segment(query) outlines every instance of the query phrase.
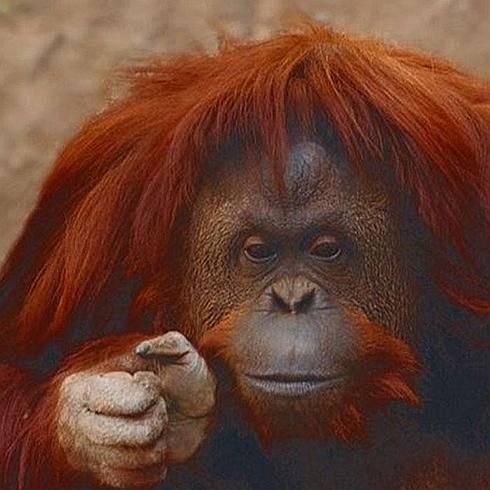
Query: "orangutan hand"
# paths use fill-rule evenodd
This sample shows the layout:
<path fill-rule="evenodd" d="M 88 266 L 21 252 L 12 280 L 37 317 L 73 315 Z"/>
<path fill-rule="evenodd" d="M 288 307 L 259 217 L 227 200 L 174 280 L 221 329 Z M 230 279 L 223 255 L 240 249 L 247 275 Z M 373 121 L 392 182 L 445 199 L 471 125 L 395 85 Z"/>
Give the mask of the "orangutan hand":
<path fill-rule="evenodd" d="M 185 337 L 177 332 L 169 332 L 164 335 L 142 342 L 126 355 L 104 362 L 99 368 L 70 375 L 62 383 L 59 400 L 59 416 L 57 422 L 58 438 L 70 464 L 76 470 L 91 474 L 98 483 L 121 488 L 155 484 L 164 479 L 169 464 L 185 461 L 192 456 L 206 436 L 215 403 L 216 383 L 204 360 Z"/>

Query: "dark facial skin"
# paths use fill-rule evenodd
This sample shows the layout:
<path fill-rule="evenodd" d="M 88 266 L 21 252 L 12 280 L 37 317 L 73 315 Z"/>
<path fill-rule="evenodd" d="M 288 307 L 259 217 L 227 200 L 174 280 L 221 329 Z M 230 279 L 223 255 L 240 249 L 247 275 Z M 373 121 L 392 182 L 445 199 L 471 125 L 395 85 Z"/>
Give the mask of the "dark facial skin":
<path fill-rule="evenodd" d="M 296 412 L 327 410 L 348 383 L 352 374 L 349 370 L 360 348 L 359 335 L 346 314 L 348 309 L 356 309 L 397 337 L 406 340 L 412 337 L 417 317 L 415 284 L 413 271 L 418 266 L 410 261 L 411 237 L 402 227 L 381 188 L 361 189 L 345 163 L 340 162 L 318 143 L 306 141 L 291 145 L 289 161 L 285 163 L 286 191 L 281 194 L 272 180 L 267 162 L 248 164 L 229 158 L 215 169 L 203 183 L 192 216 L 188 247 L 188 267 L 185 286 L 187 310 L 192 316 L 186 320 L 191 328 L 202 333 L 214 327 L 232 312 L 241 311 L 233 331 L 231 348 L 236 362 L 230 368 L 244 398 L 266 406 L 269 413 L 279 412 L 294 424 Z"/>

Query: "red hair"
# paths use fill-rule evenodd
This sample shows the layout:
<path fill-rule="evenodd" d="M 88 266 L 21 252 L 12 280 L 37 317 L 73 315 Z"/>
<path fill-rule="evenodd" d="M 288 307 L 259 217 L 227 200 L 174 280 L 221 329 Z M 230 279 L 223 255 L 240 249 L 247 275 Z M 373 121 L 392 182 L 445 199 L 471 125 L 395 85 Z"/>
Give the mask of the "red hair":
<path fill-rule="evenodd" d="M 267 41 L 230 43 L 215 54 L 190 54 L 127 71 L 131 82 L 127 95 L 90 121 L 62 152 L 22 233 L 2 270 L 0 288 L 1 349 L 24 357 L 42 349 L 45 344 L 65 332 L 78 309 L 94 301 L 115 273 L 139 277 L 145 285 L 154 283 L 165 271 L 167 247 L 180 212 L 191 205 L 207 161 L 231 138 L 237 138 L 246 149 L 264 148 L 277 176 L 288 144 L 288 118 L 292 113 L 304 129 L 313 128 L 315 115 L 322 112 L 342 143 L 354 168 L 368 176 L 373 169 L 394 175 L 403 191 L 413 199 L 421 219 L 433 233 L 437 244 L 433 250 L 434 279 L 452 301 L 475 313 L 488 313 L 490 305 L 488 271 L 483 269 L 490 262 L 488 178 L 489 174 L 490 90 L 487 82 L 461 72 L 439 59 L 373 40 L 347 37 L 318 24 L 308 24 Z M 478 254 L 473 253 L 474 243 L 479 244 Z"/>

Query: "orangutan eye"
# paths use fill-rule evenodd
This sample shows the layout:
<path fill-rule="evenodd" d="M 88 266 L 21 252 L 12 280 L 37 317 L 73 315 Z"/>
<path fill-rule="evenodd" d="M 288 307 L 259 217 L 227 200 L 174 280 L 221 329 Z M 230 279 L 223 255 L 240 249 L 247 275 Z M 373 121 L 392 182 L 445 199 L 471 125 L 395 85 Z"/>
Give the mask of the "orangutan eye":
<path fill-rule="evenodd" d="M 309 253 L 314 257 L 323 260 L 328 261 L 332 261 L 336 259 L 341 255 L 342 251 L 341 246 L 335 237 L 326 235 L 327 236 L 321 236 L 314 240 L 309 249 Z"/>
<path fill-rule="evenodd" d="M 246 258 L 250 261 L 256 263 L 263 263 L 268 262 L 274 260 L 277 256 L 278 252 L 276 247 L 272 244 L 267 242 L 259 236 L 250 236 L 246 241 L 243 248 L 243 252 Z"/>

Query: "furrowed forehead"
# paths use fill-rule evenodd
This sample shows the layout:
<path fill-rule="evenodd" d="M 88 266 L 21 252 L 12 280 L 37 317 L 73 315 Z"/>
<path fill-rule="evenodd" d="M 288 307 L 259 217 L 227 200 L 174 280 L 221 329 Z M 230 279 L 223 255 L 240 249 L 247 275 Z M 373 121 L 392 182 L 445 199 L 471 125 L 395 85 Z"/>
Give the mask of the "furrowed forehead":
<path fill-rule="evenodd" d="M 352 224 L 362 221 L 378 222 L 385 214 L 389 204 L 384 193 L 364 188 L 346 162 L 334 154 L 330 154 L 328 148 L 315 141 L 306 140 L 291 145 L 287 154 L 287 160 L 283 166 L 284 188 L 280 190 L 274 178 L 272 167 L 266 158 L 251 160 L 247 160 L 230 154 L 207 175 L 198 197 L 195 210 L 196 219 L 212 224 L 217 229 L 224 230 L 228 227 L 257 225 L 261 228 L 288 227 L 305 228 L 314 223 L 329 223 L 333 226 L 345 226 L 346 220 Z"/>
<path fill-rule="evenodd" d="M 228 153 L 208 176 L 204 188 L 213 187 L 214 193 L 220 195 L 228 200 L 241 200 L 240 195 L 251 197 L 261 203 L 288 208 L 299 208 L 319 199 L 324 199 L 326 190 L 336 194 L 348 192 L 354 188 L 355 180 L 349 175 L 345 163 L 321 144 L 315 141 L 306 140 L 291 144 L 285 161 L 280 163 L 280 172 L 284 186 L 282 190 L 274 174 L 272 164 L 266 157 L 251 159 L 239 154 Z"/>
<path fill-rule="evenodd" d="M 274 202 L 280 201 L 283 206 L 296 208 L 304 205 L 324 195 L 326 189 L 335 189 L 339 190 L 345 186 L 344 182 L 345 178 L 334 156 L 328 153 L 324 146 L 312 141 L 305 141 L 291 145 L 288 155 L 287 161 L 283 163 L 282 169 L 284 188 L 282 193 L 275 181 L 270 163 L 266 161 L 261 162 L 260 169 L 262 191 L 267 200 Z"/>

